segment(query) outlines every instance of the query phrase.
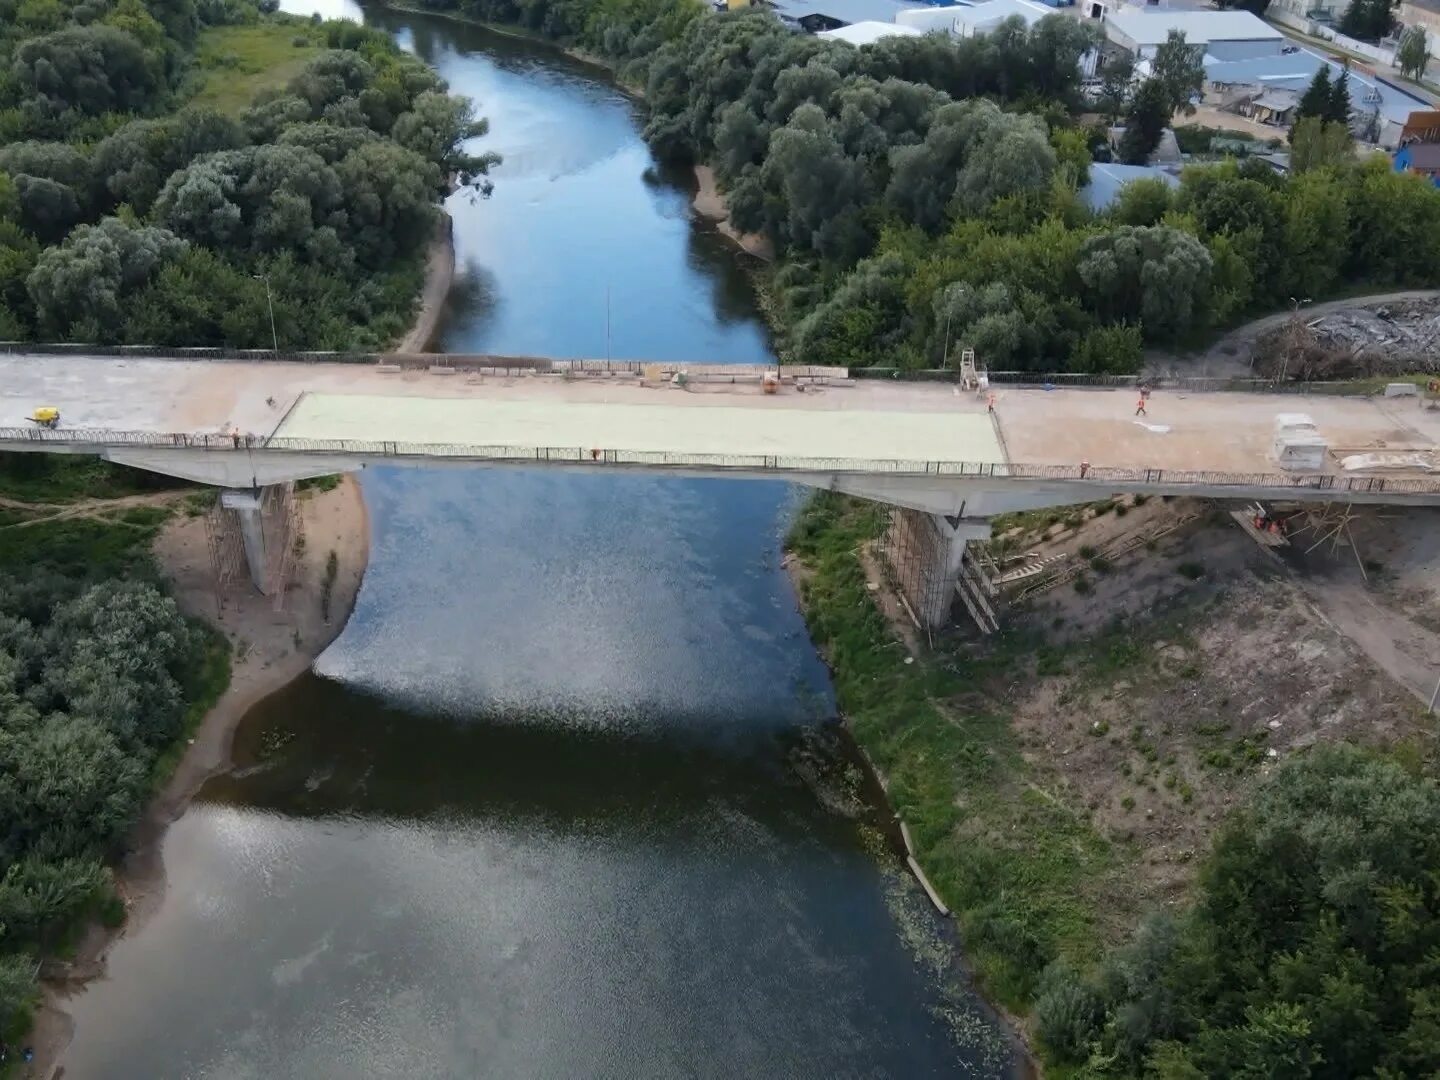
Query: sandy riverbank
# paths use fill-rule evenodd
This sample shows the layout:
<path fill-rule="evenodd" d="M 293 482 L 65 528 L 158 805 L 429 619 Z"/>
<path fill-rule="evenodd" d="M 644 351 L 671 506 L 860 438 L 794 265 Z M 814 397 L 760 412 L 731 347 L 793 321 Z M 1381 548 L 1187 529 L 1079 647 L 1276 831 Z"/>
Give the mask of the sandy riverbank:
<path fill-rule="evenodd" d="M 695 165 L 694 172 L 698 187 L 693 199 L 693 205 L 697 213 L 703 217 L 716 222 L 717 229 L 749 254 L 768 261 L 774 260 L 774 249 L 768 238 L 759 234 L 738 232 L 730 222 L 728 206 L 724 194 L 719 190 L 713 169 L 706 165 Z"/>
<path fill-rule="evenodd" d="M 172 776 L 149 806 L 135 830 L 129 852 L 116 870 L 117 887 L 127 906 L 127 923 L 113 933 L 96 924 L 88 930 L 69 963 L 51 964 L 31 1038 L 37 1057 L 24 1076 L 50 1078 L 63 1073 L 63 1056 L 74 1030 L 64 1002 L 92 979 L 104 977 L 109 949 L 123 936 L 141 931 L 165 894 L 162 843 L 167 827 L 181 816 L 206 780 L 228 767 L 234 733 L 249 709 L 305 672 L 345 627 L 359 591 L 369 557 L 369 524 L 358 480 L 346 475 L 334 490 L 302 492 L 300 511 L 305 547 L 280 611 L 272 600 L 237 586 L 217 602 L 203 517 L 175 516 L 156 540 L 155 555 L 182 610 L 219 628 L 233 645 L 230 686 L 202 721 Z M 329 621 L 325 619 L 320 598 L 330 552 L 336 553 L 338 571 L 331 594 Z"/>
<path fill-rule="evenodd" d="M 455 253 L 453 239 L 453 220 L 447 212 L 441 210 L 435 234 L 427 250 L 425 281 L 421 293 L 421 307 L 411 328 L 395 347 L 394 351 L 400 353 L 422 353 L 428 350 L 437 334 L 444 304 L 453 283 L 455 266 Z"/>

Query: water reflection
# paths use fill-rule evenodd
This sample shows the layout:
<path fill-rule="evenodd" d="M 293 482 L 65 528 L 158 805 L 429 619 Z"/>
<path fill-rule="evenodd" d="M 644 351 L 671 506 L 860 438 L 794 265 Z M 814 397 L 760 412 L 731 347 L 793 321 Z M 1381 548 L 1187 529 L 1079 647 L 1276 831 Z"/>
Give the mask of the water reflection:
<path fill-rule="evenodd" d="M 152 920 L 113 950 L 109 978 L 73 1002 L 78 1036 L 66 1060 L 67 1077 L 348 1077 L 995 1076 L 1009 1056 L 992 1023 L 957 977 L 917 888 L 867 851 L 858 822 L 826 808 L 812 790 L 816 722 L 833 711 L 824 670 L 809 644 L 778 559 L 794 491 L 771 483 L 572 477 L 543 472 L 375 470 L 363 479 L 373 527 L 372 561 L 354 618 L 318 670 L 252 712 L 236 737 L 237 771 L 211 783 L 166 838 L 167 894 Z M 595 356 L 652 358 L 759 361 L 773 358 L 737 253 L 690 220 L 684 179 L 658 170 L 637 135 L 635 105 L 591 70 L 546 51 L 445 20 L 381 11 L 373 19 L 434 66 L 493 121 L 486 147 L 506 154 L 491 201 L 451 200 L 460 273 L 441 336 L 449 350 Z"/>

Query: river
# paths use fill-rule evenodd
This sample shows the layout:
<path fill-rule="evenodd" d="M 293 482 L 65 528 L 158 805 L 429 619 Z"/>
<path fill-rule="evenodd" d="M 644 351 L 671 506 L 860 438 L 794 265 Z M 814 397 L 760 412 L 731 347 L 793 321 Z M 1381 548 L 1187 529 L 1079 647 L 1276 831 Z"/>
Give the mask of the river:
<path fill-rule="evenodd" d="M 108 976 L 69 1002 L 77 1034 L 64 1059 L 67 1077 L 273 1077 L 1002 1076 L 1012 1067 L 1009 1043 L 958 971 L 949 934 L 875 833 L 818 797 L 814 774 L 841 772 L 826 725 L 834 701 L 780 563 L 782 536 L 798 493 L 773 483 L 558 476 L 544 472 L 371 470 L 363 481 L 373 534 L 371 563 L 351 623 L 310 674 L 253 710 L 237 732 L 234 770 L 210 782 L 163 842 L 168 885 L 154 915 L 112 949 Z M 540 47 L 440 18 L 374 11 L 369 16 L 476 102 L 493 127 L 483 145 L 504 155 L 490 200 L 452 197 L 458 268 L 440 339 L 451 350 L 746 362 L 772 358 L 738 252 L 690 218 L 688 191 L 657 171 L 639 135 L 639 108 L 598 72 Z"/>

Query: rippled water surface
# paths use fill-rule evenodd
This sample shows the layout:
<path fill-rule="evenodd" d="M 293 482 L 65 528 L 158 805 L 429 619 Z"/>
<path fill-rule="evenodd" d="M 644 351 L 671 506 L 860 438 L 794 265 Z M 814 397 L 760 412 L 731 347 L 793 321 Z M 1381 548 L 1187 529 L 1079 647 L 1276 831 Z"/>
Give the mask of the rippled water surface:
<path fill-rule="evenodd" d="M 69 1077 L 305 1077 L 998 1076 L 1009 1059 L 1002 1038 L 957 978 L 937 926 L 916 890 L 852 819 L 827 808 L 806 780 L 834 703 L 780 564 L 780 540 L 798 494 L 782 484 L 562 475 L 540 471 L 372 471 L 363 480 L 372 525 L 372 562 L 351 624 L 310 675 L 254 710 L 237 735 L 235 772 L 212 782 L 164 842 L 169 887 L 155 917 L 113 950 L 109 977 L 72 1001 L 78 1034 L 65 1062 Z M 594 71 L 540 49 L 445 20 L 390 13 L 372 18 L 478 102 L 493 126 L 485 145 L 506 155 L 489 201 L 452 198 L 460 273 L 442 335 L 450 350 L 750 362 L 771 356 L 737 254 L 689 220 L 687 191 L 657 171 L 638 135 L 638 109 Z"/>

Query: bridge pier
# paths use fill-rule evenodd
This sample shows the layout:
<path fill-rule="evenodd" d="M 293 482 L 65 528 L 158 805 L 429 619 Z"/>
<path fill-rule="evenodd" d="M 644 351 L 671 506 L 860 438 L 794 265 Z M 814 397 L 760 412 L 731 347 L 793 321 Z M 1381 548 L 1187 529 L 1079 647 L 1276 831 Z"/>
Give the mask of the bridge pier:
<path fill-rule="evenodd" d="M 250 489 L 224 489 L 221 494 L 221 506 L 233 512 L 238 523 L 247 567 L 253 585 L 263 596 L 270 593 L 269 562 L 262 512 L 264 488 Z"/>
<path fill-rule="evenodd" d="M 999 628 L 987 598 L 986 577 L 976 564 L 969 546 L 971 541 L 986 540 L 992 531 L 988 520 L 972 521 L 936 514 L 931 516 L 933 524 L 942 541 L 935 572 L 940 587 L 930 590 L 930 603 L 921 615 L 930 629 L 937 629 L 947 624 L 956 592 L 982 631 L 987 633 Z"/>
<path fill-rule="evenodd" d="M 884 554 L 897 588 L 906 601 L 915 620 L 928 630 L 940 629 L 950 622 L 950 614 L 957 593 L 980 628 L 987 634 L 998 627 L 987 596 L 994 594 L 987 575 L 977 566 L 970 542 L 988 539 L 991 530 L 987 519 L 969 519 L 897 506 L 892 508 L 890 526 L 884 541 Z"/>

